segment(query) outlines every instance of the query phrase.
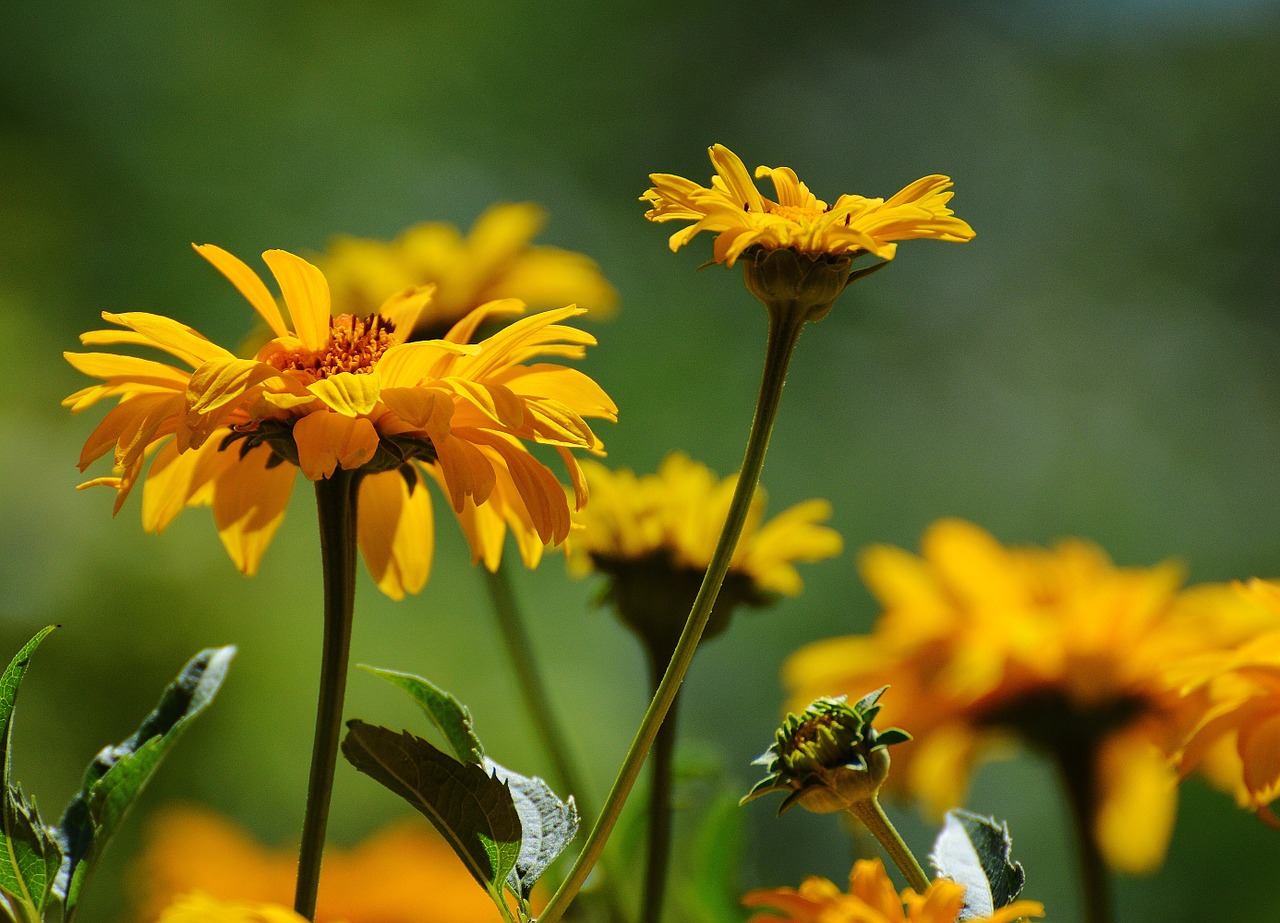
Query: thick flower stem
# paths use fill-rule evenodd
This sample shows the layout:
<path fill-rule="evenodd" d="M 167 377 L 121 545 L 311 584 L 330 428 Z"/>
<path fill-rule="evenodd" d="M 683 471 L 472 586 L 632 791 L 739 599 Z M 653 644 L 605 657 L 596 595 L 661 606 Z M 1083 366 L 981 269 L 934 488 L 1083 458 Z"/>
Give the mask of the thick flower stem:
<path fill-rule="evenodd" d="M 551 763 L 557 782 L 575 798 L 578 809 L 590 817 L 589 798 L 586 782 L 571 755 L 568 739 L 557 717 L 534 655 L 532 642 L 507 572 L 506 563 L 502 560 L 494 573 L 482 568 L 496 619 L 526 705 L 531 715 L 541 744 Z M 612 920 L 622 923 L 630 918 L 623 911 L 615 877 L 606 869 L 601 894 Z"/>
<path fill-rule="evenodd" d="M 356 569 L 356 506 L 358 479 L 356 473 L 338 468 L 330 478 L 315 482 L 324 582 L 324 634 L 315 733 L 301 845 L 294 911 L 309 920 L 314 919 L 322 858 L 339 741 L 353 617 Z"/>
<path fill-rule="evenodd" d="M 769 335 L 760 392 L 739 478 L 721 535 L 675 651 L 613 784 L 601 813 L 573 867 L 544 910 L 539 923 L 554 923 L 559 920 L 600 856 L 662 724 L 672 706 L 707 623 L 741 533 L 760 476 L 792 353 L 806 319 L 797 312 L 770 311 Z"/>
<path fill-rule="evenodd" d="M 1092 748 L 1068 750 L 1065 746 L 1053 754 L 1068 801 L 1073 822 L 1081 882 L 1085 905 L 1085 920 L 1089 923 L 1112 923 L 1113 918 L 1107 869 L 1093 829 L 1093 821 L 1097 813 L 1098 795 L 1094 772 L 1095 759 Z"/>
<path fill-rule="evenodd" d="M 857 802 L 849 809 L 849 813 L 856 818 L 873 834 L 904 877 L 908 885 L 919 894 L 924 894 L 930 886 L 929 878 L 883 810 L 875 796 L 869 799 Z"/>
<path fill-rule="evenodd" d="M 668 876 L 672 833 L 672 794 L 679 705 L 679 691 L 656 736 L 649 758 L 651 780 L 648 810 L 647 847 L 640 919 L 641 923 L 660 923 Z M 655 694 L 669 658 L 657 659 L 656 652 L 650 651 L 651 678 Z"/>

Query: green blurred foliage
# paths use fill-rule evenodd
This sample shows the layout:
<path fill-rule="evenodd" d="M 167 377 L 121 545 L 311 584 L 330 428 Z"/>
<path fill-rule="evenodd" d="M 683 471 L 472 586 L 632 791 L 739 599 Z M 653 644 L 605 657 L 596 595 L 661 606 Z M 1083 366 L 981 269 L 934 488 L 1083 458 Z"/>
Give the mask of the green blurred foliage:
<path fill-rule="evenodd" d="M 15 773 L 42 803 L 62 803 L 95 749 L 125 735 L 191 649 L 235 642 L 241 652 L 219 702 L 160 773 L 139 814 L 173 800 L 196 800 L 230 813 L 269 842 L 298 836 L 318 659 L 320 598 L 313 506 L 303 483 L 257 578 L 243 580 L 223 555 L 205 511 L 188 512 L 161 538 L 140 534 L 136 496 L 113 522 L 108 492 L 75 493 L 75 460 L 97 414 L 69 419 L 57 400 L 83 384 L 58 356 L 106 310 L 160 310 L 230 344 L 246 333 L 250 316 L 240 298 L 187 245 L 213 241 L 248 259 L 268 247 L 316 251 L 335 233 L 390 237 L 421 219 L 469 224 L 493 200 L 539 200 L 553 217 L 541 241 L 588 252 L 621 290 L 623 308 L 585 364 L 623 408 L 621 423 L 604 431 L 612 463 L 647 471 L 677 447 L 727 473 L 738 464 L 754 398 L 765 320 L 733 271 L 694 271 L 710 250 L 703 240 L 673 257 L 636 200 L 653 170 L 707 180 L 706 146 L 719 140 L 754 164 L 793 165 L 819 196 L 890 193 L 925 172 L 956 178 L 955 210 L 979 231 L 972 245 L 905 244 L 896 265 L 850 292 L 829 318 L 802 337 L 764 479 L 776 508 L 812 496 L 830 497 L 850 549 L 878 540 L 915 547 L 923 526 L 944 514 L 972 518 L 1009 543 L 1086 535 L 1127 565 L 1180 557 L 1198 582 L 1278 573 L 1280 418 L 1275 100 L 1280 89 L 1280 16 L 1268 3 L 828 2 L 384 2 L 10 3 L 0 5 L 0 309 L 10 335 L 0 433 L 9 463 L 0 501 L 0 637 L 11 652 L 42 623 L 64 623 L 29 673 L 17 719 Z M 496 647 L 485 595 L 440 502 L 440 542 L 428 590 L 396 605 L 361 587 L 353 658 L 430 677 L 471 705 L 497 759 L 527 773 L 546 764 L 512 709 L 515 689 Z M 713 747 L 742 779 L 779 718 L 778 664 L 802 641 L 868 628 L 876 612 L 847 558 L 807 568 L 805 596 L 748 617 L 701 653 L 684 697 L 683 734 Z M 517 582 L 599 802 L 642 710 L 642 662 L 629 636 L 589 604 L 592 586 L 567 580 L 556 556 Z M 1268 881 L 1280 842 L 1223 796 L 1190 782 L 1168 864 L 1158 875 L 1119 883 L 1120 918 L 1274 920 L 1280 905 Z M 1058 923 L 1078 920 L 1066 822 L 1044 765 L 1027 756 L 982 769 L 968 806 L 1009 819 L 1035 897 Z M 849 840 L 829 822 L 749 809 L 744 887 L 848 874 Z M 387 795 L 343 766 L 337 784 L 333 837 L 349 844 L 400 810 Z M 145 818 L 133 818 L 82 907 L 87 923 L 121 918 L 124 872 Z M 412 705 L 356 671 L 347 714 L 413 727 Z M 903 832 L 925 851 L 933 826 L 903 809 Z"/>

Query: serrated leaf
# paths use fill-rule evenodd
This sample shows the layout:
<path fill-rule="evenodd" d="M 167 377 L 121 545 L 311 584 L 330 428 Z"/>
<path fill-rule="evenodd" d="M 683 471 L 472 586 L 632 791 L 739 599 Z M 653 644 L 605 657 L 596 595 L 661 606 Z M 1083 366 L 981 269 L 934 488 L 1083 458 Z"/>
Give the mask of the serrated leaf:
<path fill-rule="evenodd" d="M 209 705 L 224 679 L 235 647 L 205 649 L 192 658 L 173 682 L 166 687 L 155 710 L 142 723 L 135 734 L 120 744 L 104 748 L 87 767 L 80 792 L 73 798 L 55 831 L 64 856 L 53 891 L 63 901 L 65 920 L 70 921 L 85 882 L 109 840 L 162 761 L 189 723 Z"/>
<path fill-rule="evenodd" d="M 457 760 L 407 731 L 399 733 L 358 720 L 351 720 L 341 746 L 342 754 L 356 768 L 401 797 L 431 821 L 480 884 L 496 902 L 503 901 L 502 887 L 514 870 L 521 852 L 521 820 L 508 785 L 477 763 Z"/>
<path fill-rule="evenodd" d="M 19 787 L 10 779 L 12 720 L 19 686 L 38 644 L 57 626 L 50 625 L 41 630 L 18 652 L 0 677 L 0 737 L 3 741 L 4 752 L 0 770 L 0 797 L 4 798 L 0 811 L 0 889 L 10 905 L 17 903 L 27 918 L 40 919 L 62 859 L 61 851 L 41 820 L 34 803 L 28 801 Z"/>
<path fill-rule="evenodd" d="M 519 818 L 522 832 L 520 852 L 515 866 L 507 878 L 512 890 L 524 900 L 528 899 L 535 883 L 575 837 L 579 824 L 579 817 L 572 797 L 562 802 L 542 778 L 522 776 L 487 758 L 483 765 L 492 776 L 507 783 Z"/>
<path fill-rule="evenodd" d="M 964 905 L 959 916 L 959 921 L 992 916 L 996 910 L 1012 902 L 1020 892 L 1025 881 L 1025 872 L 1020 864 L 1011 860 L 1012 841 L 1006 824 L 962 810 L 952 810 L 946 815 L 943 829 L 935 841 L 930 860 L 938 875 L 965 886 Z"/>
<path fill-rule="evenodd" d="M 449 693 L 420 677 L 411 674 L 365 666 L 363 668 L 409 693 L 441 732 L 459 760 L 479 764 L 484 762 L 483 748 L 472 728 L 472 719 L 468 709 Z"/>

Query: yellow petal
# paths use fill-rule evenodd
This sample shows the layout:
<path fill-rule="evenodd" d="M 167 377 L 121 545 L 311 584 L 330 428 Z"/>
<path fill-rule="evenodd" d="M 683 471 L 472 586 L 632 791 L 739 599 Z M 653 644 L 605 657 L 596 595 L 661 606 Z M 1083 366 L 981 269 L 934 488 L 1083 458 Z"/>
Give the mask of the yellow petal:
<path fill-rule="evenodd" d="M 715 144 L 709 150 L 710 158 L 717 172 L 722 179 L 729 193 L 738 205 L 755 212 L 767 211 L 763 197 L 754 183 L 740 158 L 723 145 Z"/>
<path fill-rule="evenodd" d="M 281 523 L 296 478 L 297 468 L 286 462 L 269 468 L 267 462 L 273 456 L 270 448 L 264 445 L 251 450 L 242 460 L 236 451 L 235 462 L 226 465 L 213 482 L 211 503 L 217 530 L 225 548 L 237 568 L 246 575 L 253 575 L 257 570 L 261 557 Z"/>
<path fill-rule="evenodd" d="M 1104 743 L 1097 761 L 1095 777 L 1101 788 L 1101 802 L 1094 823 L 1094 832 L 1107 864 L 1112 868 L 1134 874 L 1153 872 L 1164 859 L 1172 832 L 1176 811 L 1176 776 L 1166 760 L 1140 726 L 1112 736 Z"/>
<path fill-rule="evenodd" d="M 192 373 L 187 389 L 189 412 L 196 414 L 207 414 L 241 397 L 249 389 L 266 380 L 280 375 L 280 371 L 269 364 L 254 360 L 231 357 L 212 360 L 201 365 Z"/>
<path fill-rule="evenodd" d="M 193 245 L 194 249 L 224 275 L 246 299 L 267 324 L 275 336 L 285 336 L 290 333 L 274 299 L 257 274 L 241 260 L 221 248 L 211 244 Z"/>
<path fill-rule="evenodd" d="M 293 429 L 293 437 L 297 446 L 300 466 L 308 480 L 316 481 L 330 477 L 338 466 L 348 470 L 360 467 L 372 459 L 378 447 L 378 433 L 369 419 L 361 417 L 353 418 L 334 413 L 320 411 L 310 414 L 298 420 Z"/>
<path fill-rule="evenodd" d="M 375 372 L 359 374 L 342 372 L 320 379 L 308 386 L 308 390 L 336 412 L 348 417 L 353 417 L 370 413 L 378 403 L 380 388 L 380 376 Z"/>
<path fill-rule="evenodd" d="M 270 250 L 263 253 L 263 257 L 276 279 L 289 312 L 298 338 L 307 349 L 321 351 L 328 344 L 331 308 L 328 284 L 320 270 L 302 258 L 283 250 Z"/>
<path fill-rule="evenodd" d="M 420 591 L 429 577 L 434 545 L 434 526 L 429 491 L 414 468 L 415 487 L 411 490 L 399 471 L 383 472 L 365 476 L 360 484 L 358 506 L 358 540 L 366 564 L 378 587 L 392 599 L 401 599 L 406 594 Z"/>

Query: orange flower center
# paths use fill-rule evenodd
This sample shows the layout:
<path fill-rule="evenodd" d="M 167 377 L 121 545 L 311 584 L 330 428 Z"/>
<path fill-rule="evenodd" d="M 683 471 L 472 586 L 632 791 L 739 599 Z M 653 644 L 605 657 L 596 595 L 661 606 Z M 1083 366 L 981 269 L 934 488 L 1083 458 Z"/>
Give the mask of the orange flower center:
<path fill-rule="evenodd" d="M 330 319 L 330 331 L 327 345 L 322 351 L 298 350 L 281 353 L 267 360 L 282 371 L 298 372 L 310 382 L 342 373 L 365 374 L 371 372 L 382 354 L 398 341 L 394 338 L 395 323 L 380 315 L 374 314 L 366 318 L 357 318 L 347 313 Z"/>

